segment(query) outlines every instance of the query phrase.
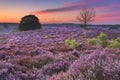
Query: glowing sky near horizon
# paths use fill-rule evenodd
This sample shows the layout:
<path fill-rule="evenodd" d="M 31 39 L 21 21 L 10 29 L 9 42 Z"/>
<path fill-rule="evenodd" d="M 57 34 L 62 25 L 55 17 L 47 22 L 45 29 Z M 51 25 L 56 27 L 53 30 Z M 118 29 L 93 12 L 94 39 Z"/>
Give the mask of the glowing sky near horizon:
<path fill-rule="evenodd" d="M 81 8 L 84 7 L 94 8 L 96 12 L 95 22 L 94 20 L 93 24 L 120 24 L 120 0 L 0 0 L 0 22 L 15 22 L 19 23 L 20 19 L 24 16 L 29 14 L 33 14 L 37 16 L 40 20 L 41 23 L 78 23 L 77 19 L 76 21 L 76 16 L 78 16 Z"/>

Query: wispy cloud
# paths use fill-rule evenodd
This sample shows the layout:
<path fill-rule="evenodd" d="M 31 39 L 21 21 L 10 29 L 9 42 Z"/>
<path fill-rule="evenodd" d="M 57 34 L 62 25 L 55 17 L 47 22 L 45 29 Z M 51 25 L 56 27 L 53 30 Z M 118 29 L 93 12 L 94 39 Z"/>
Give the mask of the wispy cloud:
<path fill-rule="evenodd" d="M 48 14 L 61 13 L 68 12 L 72 11 L 70 12 L 80 11 L 81 8 L 86 7 L 91 8 L 95 8 L 96 12 L 97 12 L 95 21 L 97 22 L 101 22 L 105 23 L 103 22 L 115 21 L 120 20 L 120 9 L 119 11 L 120 7 L 120 1 L 116 0 L 112 1 L 114 0 L 80 0 L 76 2 L 73 2 L 65 3 L 61 6 L 63 7 L 60 7 L 52 9 L 48 9 L 40 11 L 34 11 L 30 13 L 41 15 L 42 14 L 46 15 L 44 14 Z"/>
<path fill-rule="evenodd" d="M 99 7 L 104 8 L 103 11 L 104 9 L 107 10 L 105 8 L 109 9 L 113 7 L 110 5 L 114 3 L 117 4 L 117 0 L 116 1 L 110 0 L 105 0 L 107 1 L 103 0 L 98 0 L 100 1 L 96 0 L 82 0 L 75 2 L 71 2 L 63 4 L 63 6 L 58 8 L 50 9 L 48 9 L 40 11 L 33 11 L 30 13 L 37 14 L 49 14 L 53 13 L 62 12 L 74 11 L 79 10 L 83 7 L 90 7 L 101 8 Z M 102 7 L 103 6 L 105 7 Z"/>
<path fill-rule="evenodd" d="M 37 14 L 48 14 L 52 13 L 63 12 L 72 11 L 80 9 L 80 7 L 72 6 L 68 7 L 64 7 L 52 9 L 48 9 L 40 11 L 34 11 L 30 13 Z"/>
<path fill-rule="evenodd" d="M 63 4 L 63 6 L 58 8 L 50 9 L 48 9 L 40 11 L 33 11 L 30 13 L 37 14 L 47 14 L 59 12 L 63 12 L 74 11 L 79 10 L 83 7 L 88 5 L 90 3 L 87 3 L 82 0 L 82 1 L 75 2 L 67 3 Z M 86 0 L 86 1 L 87 1 L 88 0 Z"/>

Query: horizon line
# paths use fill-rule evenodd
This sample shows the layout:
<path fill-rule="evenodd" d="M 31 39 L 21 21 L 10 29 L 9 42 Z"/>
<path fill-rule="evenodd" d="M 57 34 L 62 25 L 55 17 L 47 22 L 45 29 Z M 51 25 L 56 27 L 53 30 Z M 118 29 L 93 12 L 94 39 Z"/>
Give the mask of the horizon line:
<path fill-rule="evenodd" d="M 104 24 L 100 23 L 96 24 L 90 23 L 92 24 L 87 24 L 90 25 L 120 25 L 120 22 L 119 24 L 117 23 L 102 23 Z M 41 23 L 42 25 L 47 24 L 71 24 L 82 25 L 79 23 Z M 17 22 L 0 22 L 0 24 L 20 24 Z"/>

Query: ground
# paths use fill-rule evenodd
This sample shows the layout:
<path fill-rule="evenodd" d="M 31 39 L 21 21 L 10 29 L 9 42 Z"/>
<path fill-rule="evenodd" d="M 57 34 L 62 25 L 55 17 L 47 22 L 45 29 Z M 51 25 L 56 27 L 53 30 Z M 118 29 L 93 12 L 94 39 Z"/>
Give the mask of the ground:
<path fill-rule="evenodd" d="M 115 80 L 119 80 L 120 78 L 120 51 L 119 49 L 115 49 L 105 48 L 98 46 L 92 46 L 87 43 L 87 39 L 90 38 L 98 36 L 100 32 L 103 32 L 107 34 L 110 40 L 120 37 L 120 34 L 119 29 L 114 29 L 94 28 L 90 28 L 86 30 L 86 34 L 84 34 L 82 29 L 78 27 L 57 27 L 55 28 L 46 28 L 35 30 L 20 32 L 13 33 L 9 34 L 5 34 L 0 36 L 0 70 L 0 76 L 1 80 L 14 80 L 12 79 L 19 80 L 69 80 L 89 80 L 91 77 L 91 80 L 101 80 L 101 78 L 104 80 L 110 80 L 108 79 Z M 65 46 L 64 41 L 67 39 L 75 39 L 79 46 L 77 47 L 78 48 Z M 112 75 L 113 73 L 114 71 L 114 76 Z M 76 74 L 78 76 L 75 78 Z M 91 75 L 96 75 L 94 76 Z M 69 78 L 67 77 L 70 76 Z"/>

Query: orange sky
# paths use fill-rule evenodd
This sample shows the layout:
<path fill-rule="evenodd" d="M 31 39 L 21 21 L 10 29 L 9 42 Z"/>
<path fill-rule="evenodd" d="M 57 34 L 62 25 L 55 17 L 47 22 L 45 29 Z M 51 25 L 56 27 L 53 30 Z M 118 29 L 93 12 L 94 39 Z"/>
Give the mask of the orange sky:
<path fill-rule="evenodd" d="M 79 23 L 76 19 L 76 18 L 79 14 L 80 10 L 81 7 L 86 6 L 91 8 L 91 7 L 95 9 L 96 13 L 96 17 L 94 22 L 92 23 L 97 24 L 119 24 L 120 22 L 120 0 L 87 0 L 54 0 L 23 0 L 1 0 L 0 3 L 0 11 L 1 9 L 0 16 L 0 22 L 15 22 L 19 23 L 22 17 L 29 14 L 33 14 L 37 16 L 39 19 L 41 23 Z"/>

